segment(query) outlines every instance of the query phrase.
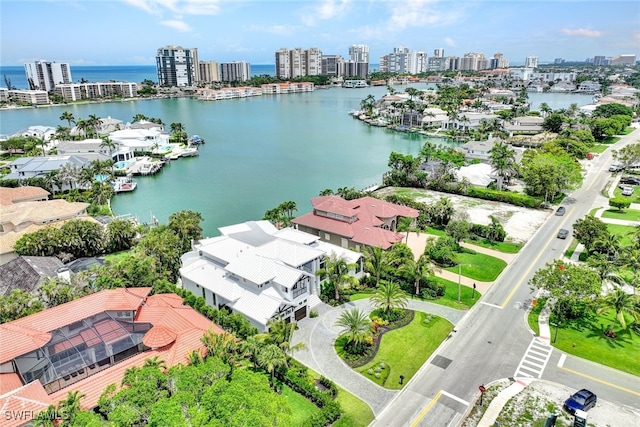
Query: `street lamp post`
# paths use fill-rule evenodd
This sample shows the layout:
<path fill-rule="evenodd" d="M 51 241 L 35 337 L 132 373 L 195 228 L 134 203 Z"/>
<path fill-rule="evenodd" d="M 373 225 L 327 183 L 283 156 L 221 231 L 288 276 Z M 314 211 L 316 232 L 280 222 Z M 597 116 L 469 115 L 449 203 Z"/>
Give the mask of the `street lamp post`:
<path fill-rule="evenodd" d="M 458 291 L 458 302 L 462 301 L 461 300 L 461 264 L 459 264 L 459 274 Z"/>

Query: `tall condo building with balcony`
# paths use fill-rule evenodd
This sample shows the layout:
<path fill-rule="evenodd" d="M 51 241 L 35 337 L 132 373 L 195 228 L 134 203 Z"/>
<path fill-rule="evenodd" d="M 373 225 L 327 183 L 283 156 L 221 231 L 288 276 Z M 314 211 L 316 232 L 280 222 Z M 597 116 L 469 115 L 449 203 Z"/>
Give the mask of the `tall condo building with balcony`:
<path fill-rule="evenodd" d="M 365 79 L 367 78 L 369 71 L 370 53 L 368 45 L 360 44 L 354 44 L 349 47 L 349 60 L 345 63 L 341 74 L 348 77 L 355 76 Z"/>
<path fill-rule="evenodd" d="M 200 82 L 205 83 L 217 82 L 221 81 L 220 74 L 220 64 L 215 61 L 200 61 L 198 66 L 199 70 Z"/>
<path fill-rule="evenodd" d="M 380 59 L 380 71 L 384 72 L 395 73 L 405 73 L 409 72 L 408 67 L 408 63 L 409 49 L 405 47 L 400 46 L 393 49 L 393 52 L 383 56 Z"/>
<path fill-rule="evenodd" d="M 31 63 L 24 64 L 26 77 L 30 90 L 41 90 L 50 91 L 54 89 L 57 84 L 67 84 L 72 82 L 71 71 L 68 63 L 59 63 L 42 60 Z"/>
<path fill-rule="evenodd" d="M 444 48 L 439 48 L 434 50 L 434 54 L 427 59 L 427 71 L 444 71 L 448 69 L 448 65 L 449 63 L 448 59 L 444 55 Z"/>
<path fill-rule="evenodd" d="M 362 44 L 354 44 L 349 47 L 349 60 L 354 62 L 358 62 L 369 63 L 370 57 L 369 46 Z"/>
<path fill-rule="evenodd" d="M 228 82 L 239 81 L 241 82 L 249 80 L 251 77 L 251 67 L 248 62 L 240 61 L 241 62 L 220 63 L 220 77 L 221 81 Z"/>
<path fill-rule="evenodd" d="M 275 65 L 276 77 L 285 79 L 294 78 L 302 76 L 309 76 L 320 75 L 322 71 L 322 51 L 317 48 L 311 48 L 307 49 L 297 48 L 292 49 L 282 48 L 275 52 Z"/>
<path fill-rule="evenodd" d="M 538 66 L 538 57 L 536 56 L 527 56 L 525 60 L 525 68 L 537 68 Z"/>
<path fill-rule="evenodd" d="M 199 65 L 197 48 L 185 48 L 178 46 L 166 46 L 157 50 L 156 60 L 158 80 L 159 85 L 165 87 L 185 87 L 196 86 L 200 80 L 199 75 Z"/>

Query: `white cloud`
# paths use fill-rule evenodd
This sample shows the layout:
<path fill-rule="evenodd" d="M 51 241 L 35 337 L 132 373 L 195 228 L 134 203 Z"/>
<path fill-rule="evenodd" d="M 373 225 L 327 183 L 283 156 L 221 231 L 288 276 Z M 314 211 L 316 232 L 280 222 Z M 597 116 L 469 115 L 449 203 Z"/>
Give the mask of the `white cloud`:
<path fill-rule="evenodd" d="M 597 30 L 583 29 L 562 29 L 562 33 L 572 36 L 579 36 L 595 38 L 600 37 L 602 36 L 602 32 Z"/>
<path fill-rule="evenodd" d="M 184 21 L 178 20 L 163 20 L 165 21 L 160 21 L 160 24 L 181 32 L 188 32 L 192 31 L 192 27 L 191 27 L 186 23 Z"/>
<path fill-rule="evenodd" d="M 352 0 L 322 0 L 319 5 L 316 6 L 307 11 L 300 19 L 308 26 L 314 26 L 317 20 L 326 20 L 333 19 L 337 17 L 345 16 L 349 11 L 351 7 Z"/>
<path fill-rule="evenodd" d="M 444 39 L 446 45 L 450 47 L 456 47 L 457 45 L 457 44 L 452 38 L 448 37 L 446 37 L 445 40 Z"/>
<path fill-rule="evenodd" d="M 121 0 L 128 4 L 143 10 L 148 13 L 157 14 L 161 13 L 165 11 L 181 14 L 192 15 L 218 15 L 221 11 L 220 4 L 221 0 Z"/>
<path fill-rule="evenodd" d="M 463 15 L 462 9 L 459 9 L 454 2 L 447 2 L 442 6 L 443 10 L 439 10 L 437 0 L 409 0 L 405 2 L 392 2 L 390 10 L 391 16 L 388 21 L 387 27 L 389 31 L 397 31 L 412 27 L 439 26 L 450 25 L 458 21 Z"/>

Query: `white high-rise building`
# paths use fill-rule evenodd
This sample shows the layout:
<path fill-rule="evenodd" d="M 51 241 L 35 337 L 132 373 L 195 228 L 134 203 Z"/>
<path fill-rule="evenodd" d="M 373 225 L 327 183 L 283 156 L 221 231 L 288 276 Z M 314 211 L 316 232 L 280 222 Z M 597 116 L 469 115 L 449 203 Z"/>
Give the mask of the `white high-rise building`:
<path fill-rule="evenodd" d="M 527 56 L 525 62 L 525 68 L 537 68 L 538 66 L 538 57 L 536 56 Z"/>
<path fill-rule="evenodd" d="M 24 64 L 26 77 L 30 90 L 39 90 L 52 91 L 57 84 L 65 84 L 72 83 L 71 71 L 68 63 L 59 63 L 42 60 L 31 63 Z"/>
<path fill-rule="evenodd" d="M 220 64 L 215 61 L 199 61 L 199 67 L 200 83 L 206 83 L 217 82 L 221 81 L 220 76 Z"/>
<path fill-rule="evenodd" d="M 408 61 L 409 49 L 405 47 L 400 46 L 393 49 L 392 53 L 385 55 L 380 58 L 380 71 L 384 72 L 395 73 L 404 73 L 408 72 Z"/>
<path fill-rule="evenodd" d="M 427 56 L 425 52 L 419 51 L 413 51 L 409 53 L 407 71 L 411 74 L 418 74 L 426 72 L 427 68 Z"/>
<path fill-rule="evenodd" d="M 238 81 L 245 81 L 251 78 L 251 71 L 250 64 L 247 62 L 241 61 L 243 62 L 220 63 L 220 77 L 221 81 L 229 82 Z"/>
<path fill-rule="evenodd" d="M 304 76 L 320 75 L 322 71 L 322 51 L 317 48 L 310 48 L 305 50 L 301 48 L 287 49 L 289 48 L 282 48 L 275 52 L 275 61 L 276 77 L 286 79 Z"/>
<path fill-rule="evenodd" d="M 159 86 L 170 87 L 186 87 L 195 86 L 200 82 L 199 73 L 199 65 L 197 48 L 185 48 L 178 46 L 166 46 L 157 50 L 156 61 Z"/>
<path fill-rule="evenodd" d="M 354 44 L 349 47 L 349 60 L 358 63 L 369 63 L 370 54 L 368 45 L 360 44 Z"/>
<path fill-rule="evenodd" d="M 434 50 L 434 57 L 437 58 L 443 58 L 444 56 L 444 50 L 443 48 L 439 48 Z"/>

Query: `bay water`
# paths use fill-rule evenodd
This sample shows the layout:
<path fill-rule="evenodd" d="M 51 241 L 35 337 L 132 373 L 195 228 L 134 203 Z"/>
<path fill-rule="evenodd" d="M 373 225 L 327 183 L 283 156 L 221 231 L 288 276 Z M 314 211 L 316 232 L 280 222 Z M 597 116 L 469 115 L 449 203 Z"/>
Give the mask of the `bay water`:
<path fill-rule="evenodd" d="M 174 122 L 182 123 L 190 135 L 198 134 L 207 142 L 200 147 L 200 156 L 173 161 L 155 176 L 137 177 L 138 187 L 134 192 L 116 195 L 111 201 L 115 215 L 132 214 L 142 222 L 149 222 L 154 216 L 163 224 L 170 214 L 187 208 L 203 214 L 205 236 L 218 235 L 218 227 L 261 218 L 266 211 L 287 200 L 296 201 L 299 215 L 311 210 L 310 199 L 326 188 L 353 187 L 360 189 L 381 183 L 391 151 L 416 155 L 426 140 L 441 144 L 443 140 L 396 132 L 369 126 L 349 116 L 348 112 L 359 108 L 361 100 L 371 93 L 377 100 L 386 94 L 386 87 L 371 87 L 364 89 L 334 88 L 307 93 L 208 102 L 185 98 L 144 100 L 82 104 L 7 110 L 0 110 L 0 134 L 11 134 L 32 125 L 59 126 L 68 124 L 60 119 L 62 112 L 69 111 L 78 119 L 94 114 L 100 117 L 112 117 L 128 123 L 138 113 L 162 119 L 167 127 Z M 545 94 L 530 94 L 531 103 L 547 102 L 553 108 L 567 108 L 571 103 L 588 104 L 591 98 L 587 95 Z M 422 84 L 413 86 L 424 91 L 427 87 Z M 398 86 L 395 90 L 404 91 L 405 86 Z"/>

